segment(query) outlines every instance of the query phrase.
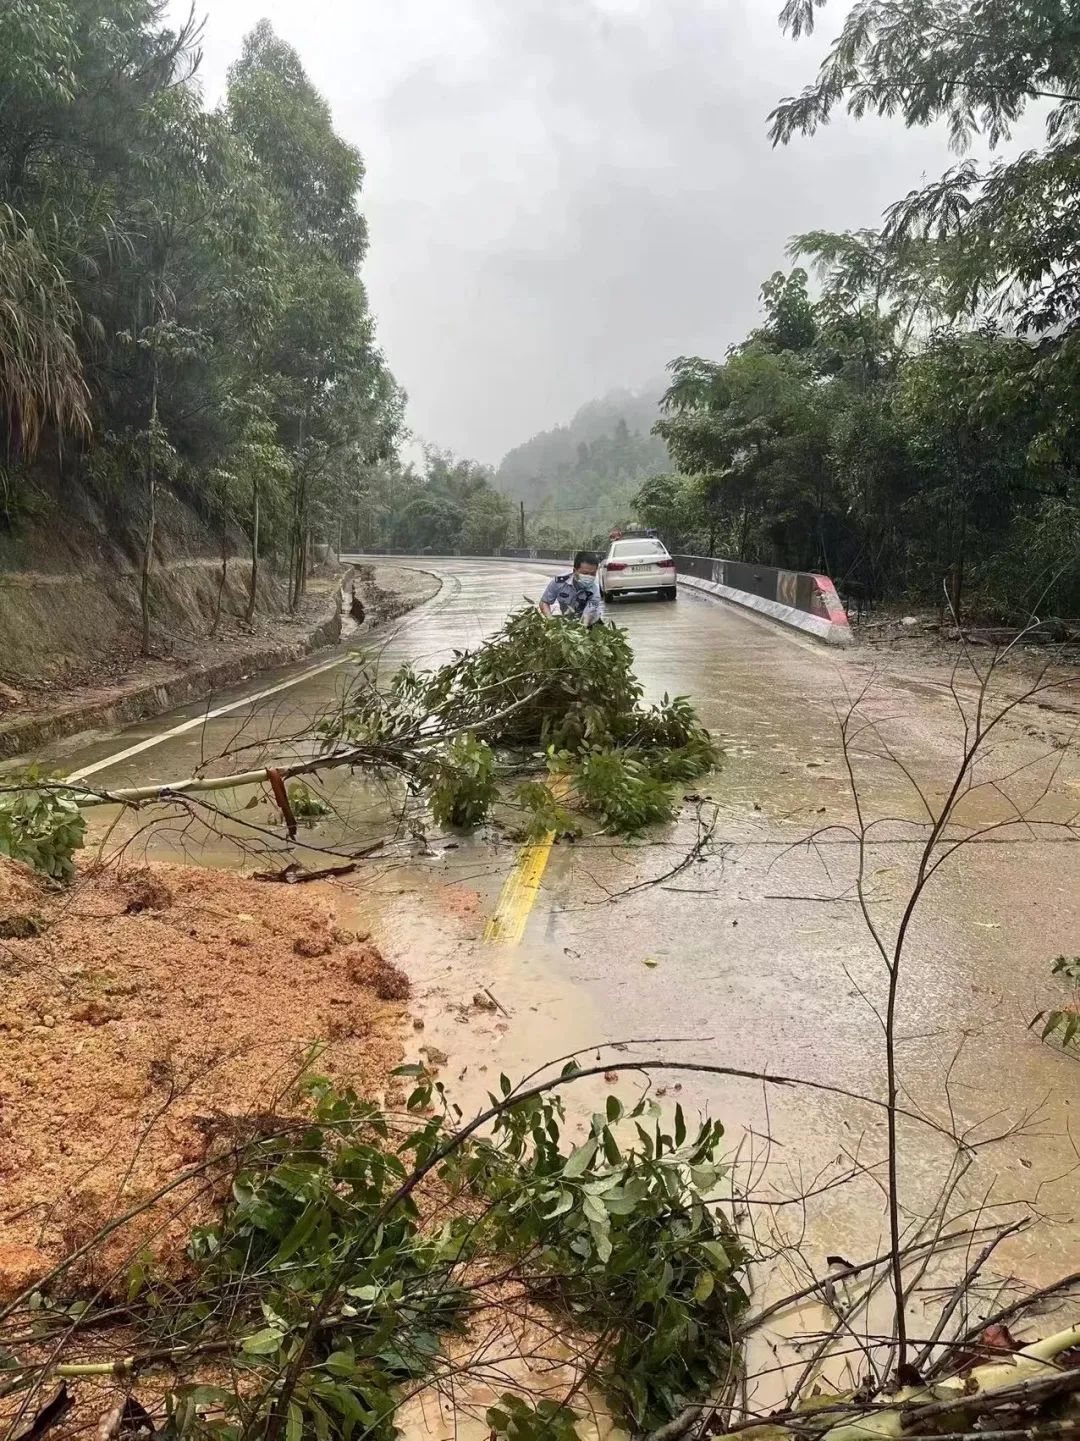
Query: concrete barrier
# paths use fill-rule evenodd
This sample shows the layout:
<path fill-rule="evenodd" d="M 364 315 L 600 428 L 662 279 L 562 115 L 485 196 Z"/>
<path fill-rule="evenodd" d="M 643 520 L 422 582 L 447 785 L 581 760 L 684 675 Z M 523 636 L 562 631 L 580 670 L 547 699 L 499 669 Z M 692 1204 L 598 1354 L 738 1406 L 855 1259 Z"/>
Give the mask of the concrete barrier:
<path fill-rule="evenodd" d="M 821 639 L 830 644 L 843 646 L 851 643 L 852 637 L 846 612 L 829 577 L 809 572 L 800 572 L 716 558 L 676 555 L 674 559 L 680 581 Z"/>
<path fill-rule="evenodd" d="M 716 598 L 752 611 L 832 645 L 846 646 L 853 641 L 848 619 L 831 579 L 827 576 L 710 557 L 674 555 L 679 583 Z M 342 562 L 358 565 L 371 560 L 399 558 L 432 561 L 443 559 L 509 560 L 532 565 L 570 565 L 571 559 L 564 552 L 535 549 L 505 549 L 495 555 L 473 556 L 458 554 L 441 556 L 389 551 L 341 555 Z"/>

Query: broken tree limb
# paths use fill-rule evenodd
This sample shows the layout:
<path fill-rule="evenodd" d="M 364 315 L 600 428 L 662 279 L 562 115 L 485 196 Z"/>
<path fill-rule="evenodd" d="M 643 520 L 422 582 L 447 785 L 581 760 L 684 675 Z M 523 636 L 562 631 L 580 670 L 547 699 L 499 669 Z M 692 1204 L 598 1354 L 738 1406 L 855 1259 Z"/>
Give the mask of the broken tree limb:
<path fill-rule="evenodd" d="M 1001 1406 L 1020 1407 L 1039 1404 L 1080 1390 L 1080 1370 L 1053 1370 L 1048 1374 L 1029 1377 L 1014 1384 L 989 1386 L 970 1395 L 957 1395 L 899 1412 L 903 1431 L 913 1431 L 938 1417 L 958 1413 L 971 1417 L 980 1416 Z M 1000 1372 L 1009 1370 L 1006 1362 L 991 1368 Z"/>
<path fill-rule="evenodd" d="M 290 840 L 295 840 L 297 831 L 297 823 L 283 778 L 277 768 L 271 767 L 267 773 L 267 778 L 279 809 L 285 821 L 287 834 Z"/>
<path fill-rule="evenodd" d="M 954 1376 L 932 1385 L 907 1386 L 890 1396 L 851 1412 L 851 1397 L 824 1398 L 810 1413 L 794 1409 L 729 1429 L 728 1434 L 760 1433 L 761 1441 L 791 1441 L 810 1428 L 823 1441 L 900 1441 L 921 1435 L 926 1426 L 937 1441 L 941 1434 L 937 1425 L 943 1417 L 965 1422 L 1002 1408 L 1034 1407 L 1080 1391 L 1080 1369 L 1063 1370 L 1053 1363 L 1056 1357 L 1080 1343 L 1080 1325 L 1039 1340 L 999 1361 L 980 1365 L 964 1376 Z M 1063 1434 L 1048 1428 L 1057 1423 L 1049 1422 L 1015 1431 L 1016 1440 Z M 993 1435 L 992 1431 L 958 1429 L 949 1433 L 955 1440 Z M 820 1422 L 830 1412 L 849 1412 L 821 1434 Z"/>
<path fill-rule="evenodd" d="M 969 1290 L 982 1267 L 1003 1239 L 1030 1224 L 1026 1217 L 1003 1228 L 987 1242 L 954 1289 L 944 1306 L 928 1341 L 918 1353 L 913 1364 L 917 1371 L 923 1372 L 957 1307 Z"/>
<path fill-rule="evenodd" d="M 1052 1438 L 1080 1434 L 1080 1419 L 1060 1419 L 1033 1425 L 1027 1428 L 995 1430 L 983 1429 L 957 1432 L 935 1433 L 935 1441 L 1048 1441 Z"/>
<path fill-rule="evenodd" d="M 147 802 L 164 801 L 174 796 L 270 783 L 274 772 L 282 781 L 335 768 L 363 765 L 401 769 L 402 761 L 414 759 L 414 753 L 448 741 L 467 731 L 479 732 L 497 725 L 535 699 L 537 692 L 530 692 L 495 714 L 470 723 L 427 732 L 418 728 L 408 734 L 380 744 L 351 746 L 287 765 L 265 766 L 229 775 L 187 777 L 180 780 L 106 790 L 58 781 L 45 786 L 38 782 L 36 788 L 62 791 L 75 799 L 80 808 L 114 804 L 135 805 Z"/>
<path fill-rule="evenodd" d="M 353 873 L 359 868 L 360 862 L 382 850 L 385 843 L 381 840 L 354 853 L 354 859 L 342 865 L 328 867 L 317 870 L 306 870 L 294 862 L 277 871 L 269 872 L 255 872 L 251 878 L 256 881 L 281 883 L 291 885 L 337 878 Z"/>
<path fill-rule="evenodd" d="M 373 748 L 357 747 L 334 754 L 279 767 L 263 767 L 230 775 L 190 777 L 174 781 L 152 783 L 142 786 L 111 789 L 90 789 L 78 785 L 58 787 L 73 795 L 80 808 L 114 804 L 131 805 L 167 800 L 171 797 L 269 783 L 272 770 L 283 780 L 324 770 L 366 762 L 375 765 L 388 758 L 373 754 Z"/>
<path fill-rule="evenodd" d="M 773 1302 L 741 1325 L 739 1334 L 746 1335 L 757 1329 L 769 1319 L 810 1296 L 821 1293 L 831 1284 L 872 1269 L 887 1262 L 890 1253 L 885 1252 L 867 1261 L 843 1266 L 796 1291 Z M 988 1225 L 954 1231 L 905 1247 L 903 1254 L 907 1258 L 953 1242 L 967 1242 L 975 1235 L 996 1229 Z"/>
<path fill-rule="evenodd" d="M 1080 1327 L 1071 1327 L 1010 1354 L 1005 1360 L 977 1366 L 964 1376 L 955 1376 L 935 1384 L 904 1387 L 891 1398 L 868 1407 L 861 1415 L 842 1421 L 825 1432 L 824 1441 L 894 1441 L 944 1417 L 975 1418 L 1003 1406 L 1018 1407 L 1037 1405 L 1080 1390 L 1080 1370 L 1062 1370 L 1053 1363 L 1056 1356 L 1080 1343 Z"/>
<path fill-rule="evenodd" d="M 1080 1271 L 1074 1271 L 1045 1286 L 1036 1289 L 1002 1307 L 955 1338 L 955 1344 L 970 1345 L 977 1343 L 979 1338 L 988 1327 L 999 1325 L 1013 1319 L 1038 1302 L 1080 1284 Z M 933 1376 L 942 1370 L 948 1359 L 946 1354 L 930 1368 L 929 1374 Z"/>

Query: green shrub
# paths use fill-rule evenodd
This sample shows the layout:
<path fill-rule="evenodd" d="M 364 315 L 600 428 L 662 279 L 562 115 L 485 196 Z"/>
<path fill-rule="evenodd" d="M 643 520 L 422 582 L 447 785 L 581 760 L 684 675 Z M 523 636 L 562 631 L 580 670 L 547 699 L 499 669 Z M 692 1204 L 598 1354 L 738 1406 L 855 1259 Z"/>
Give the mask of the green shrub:
<path fill-rule="evenodd" d="M 495 758 L 489 746 L 467 733 L 453 738 L 426 767 L 423 778 L 434 818 L 438 824 L 458 828 L 471 828 L 486 819 L 497 793 L 495 774 Z"/>
<path fill-rule="evenodd" d="M 1061 1008 L 1044 1010 L 1038 1013 L 1031 1023 L 1032 1027 L 1041 1023 L 1041 1037 L 1045 1040 L 1053 1039 L 1065 1049 L 1080 1048 L 1080 956 L 1069 957 L 1061 955 L 1052 963 L 1052 973 L 1072 982 L 1077 995 L 1072 1003 Z"/>
<path fill-rule="evenodd" d="M 669 820 L 673 813 L 675 803 L 671 787 L 653 773 L 648 763 L 634 754 L 610 750 L 594 750 L 572 762 L 568 756 L 568 764 L 572 765 L 574 792 L 585 810 L 598 816 L 607 828 L 624 835 L 636 835 L 650 825 Z"/>
<path fill-rule="evenodd" d="M 655 1102 L 643 1100 L 627 1112 L 617 1097 L 608 1096 L 604 1112 L 593 1116 L 587 1140 L 565 1153 L 561 1145 L 563 1110 L 558 1099 L 544 1094 L 511 1107 L 496 1121 L 494 1146 L 479 1145 L 459 1163 L 475 1189 L 491 1202 L 489 1225 L 492 1250 L 519 1256 L 533 1291 L 553 1310 L 594 1335 L 609 1337 L 594 1376 L 620 1422 L 637 1435 L 670 1420 L 690 1402 L 711 1393 L 737 1364 L 731 1345 L 733 1324 L 748 1302 L 740 1280 L 747 1258 L 738 1239 L 709 1198 L 715 1195 L 727 1170 L 720 1156 L 723 1125 L 705 1118 L 692 1136 L 678 1105 L 669 1131 Z"/>
<path fill-rule="evenodd" d="M 572 800 L 617 833 L 632 834 L 672 816 L 676 802 L 674 787 L 706 772 L 719 763 L 716 748 L 685 697 L 665 698 L 659 706 L 645 707 L 626 633 L 608 625 L 590 628 L 545 618 L 530 606 L 512 615 L 498 634 L 475 651 L 461 653 L 443 667 L 424 673 L 402 666 L 386 692 L 363 686 L 321 729 L 330 738 L 368 747 L 410 775 L 414 789 L 428 797 L 437 822 L 459 826 L 475 825 L 486 818 L 498 795 L 498 765 L 516 772 L 542 763 L 570 777 Z M 542 797 L 535 781 L 517 796 L 533 817 L 533 829 L 563 831 L 566 812 L 553 791 Z M 449 741 L 439 745 L 439 732 L 451 732 Z"/>
<path fill-rule="evenodd" d="M 158 1367 L 166 1429 L 176 1441 L 230 1441 L 265 1433 L 294 1366 L 284 1434 L 291 1441 L 395 1440 L 399 1405 L 420 1383 L 468 1371 L 468 1351 L 459 1342 L 472 1317 L 489 1326 L 492 1275 L 528 1294 L 571 1336 L 591 1383 L 605 1394 L 619 1423 L 636 1433 L 672 1418 L 689 1402 L 711 1396 L 736 1364 L 730 1339 L 747 1300 L 740 1281 L 745 1255 L 710 1198 L 722 1181 L 721 1125 L 705 1119 L 692 1137 L 678 1107 L 670 1130 L 654 1101 L 643 1100 L 628 1111 L 611 1095 L 581 1145 L 563 1144 L 563 1108 L 550 1091 L 514 1102 L 510 1080 L 500 1078 L 502 1110 L 484 1136 L 452 1141 L 461 1115 L 421 1066 L 403 1066 L 416 1083 L 407 1113 L 392 1115 L 321 1078 L 306 1082 L 289 1118 L 255 1115 L 247 1142 L 225 1149 L 204 1178 L 218 1198 L 214 1217 L 190 1232 L 188 1271 L 160 1271 L 148 1254 L 132 1265 L 124 1289 L 72 1304 L 56 1279 L 36 1301 L 37 1330 L 4 1360 L 11 1390 L 23 1389 L 40 1377 L 39 1357 L 46 1342 L 52 1364 L 68 1365 L 87 1345 L 82 1329 L 123 1305 L 125 1351 L 144 1377 Z M 488 1419 L 510 1441 L 574 1441 L 578 1416 L 571 1402 L 530 1404 L 503 1397 Z M 416 1205 L 410 1183 L 432 1162 L 436 1184 L 423 1210 Z M 107 1360 L 83 1374 L 105 1374 Z"/>
<path fill-rule="evenodd" d="M 333 808 L 302 782 L 294 782 L 288 786 L 287 791 L 289 802 L 295 818 L 301 823 L 312 824 L 331 813 Z"/>
<path fill-rule="evenodd" d="M 74 853 L 83 846 L 86 822 L 71 792 L 50 782 L 51 778 L 32 767 L 18 779 L 8 778 L 0 792 L 0 855 L 23 863 L 52 879 L 69 880 L 74 872 Z"/>

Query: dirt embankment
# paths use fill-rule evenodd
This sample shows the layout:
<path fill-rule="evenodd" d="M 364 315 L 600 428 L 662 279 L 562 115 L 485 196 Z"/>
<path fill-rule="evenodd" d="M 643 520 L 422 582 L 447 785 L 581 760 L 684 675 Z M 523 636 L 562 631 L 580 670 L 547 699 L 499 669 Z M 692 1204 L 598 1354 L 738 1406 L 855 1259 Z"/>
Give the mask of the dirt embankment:
<path fill-rule="evenodd" d="M 0 860 L 0 1301 L 12 1298 L 98 1231 L 105 1221 L 139 1204 L 229 1139 L 248 1140 L 271 1110 L 287 1113 L 298 1077 L 308 1065 L 375 1099 L 384 1094 L 389 1072 L 400 1057 L 400 1027 L 409 980 L 369 944 L 332 926 L 329 896 L 316 886 L 286 887 L 188 867 L 90 871 L 67 890 L 51 889 L 20 867 Z M 183 1241 L 199 1215 L 199 1186 L 193 1180 L 95 1250 L 93 1281 L 130 1263 L 144 1245 L 164 1264 L 180 1259 Z M 313 1061 L 311 1047 L 326 1045 Z"/>
<path fill-rule="evenodd" d="M 140 587 L 145 499 L 137 486 L 105 495 L 71 482 L 60 490 L 54 477 L 42 477 L 35 510 L 0 532 L 0 680 L 32 699 L 38 687 L 88 684 L 131 661 L 138 653 L 141 626 Z M 249 542 L 238 528 L 223 533 L 180 496 L 160 490 L 150 591 L 153 650 L 158 657 L 183 656 L 187 644 L 208 639 L 219 611 L 223 622 L 243 619 L 250 576 Z M 264 618 L 283 614 L 287 607 L 286 585 L 269 557 L 261 565 L 256 610 Z"/>
<path fill-rule="evenodd" d="M 222 563 L 196 559 L 173 562 L 172 569 L 162 574 L 171 588 L 172 628 L 160 636 L 153 657 L 143 657 L 131 625 L 110 636 L 81 637 L 87 647 L 76 656 L 62 652 L 55 676 L 15 677 L 3 648 L 5 628 L 35 635 L 36 616 L 27 611 L 26 596 L 46 589 L 64 607 L 72 605 L 74 593 L 87 584 L 86 579 L 0 572 L 0 758 L 32 754 L 47 743 L 89 729 L 105 729 L 145 719 L 194 700 L 201 700 L 258 672 L 290 663 L 341 639 L 343 616 L 370 627 L 399 617 L 436 595 L 442 582 L 431 573 L 394 566 L 362 567 L 353 582 L 329 565 L 309 579 L 309 592 L 296 613 L 259 612 L 250 626 L 242 619 L 247 599 L 247 564 L 233 559 L 227 564 L 228 585 L 221 589 Z M 12 593 L 23 597 L 21 609 L 8 606 Z"/>
<path fill-rule="evenodd" d="M 312 579 L 307 597 L 294 615 L 259 617 L 251 627 L 229 616 L 222 619 L 215 635 L 193 628 L 186 634 L 174 633 L 166 655 L 140 656 L 137 643 L 87 653 L 80 668 L 57 680 L 23 683 L 21 689 L 0 680 L 0 758 L 35 753 L 47 743 L 85 730 L 115 727 L 142 720 L 195 700 L 201 700 L 260 671 L 292 662 L 337 641 L 341 633 L 340 578 L 333 574 Z"/>
<path fill-rule="evenodd" d="M 1031 702 L 1040 708 L 1073 717 L 1080 713 L 1080 623 L 1056 620 L 1039 627 L 1026 628 L 971 624 L 961 631 L 928 612 L 883 607 L 851 621 L 857 648 L 852 658 L 870 664 L 875 671 L 915 685 L 958 686 L 961 691 L 971 691 L 990 668 L 1016 694 L 1031 693 Z"/>
<path fill-rule="evenodd" d="M 49 741 L 86 729 L 128 723 L 204 697 L 254 671 L 291 661 L 338 639 L 340 624 L 337 591 L 341 571 L 314 571 L 308 597 L 295 615 L 288 614 L 286 585 L 269 556 L 261 562 L 254 624 L 246 624 L 251 569 L 247 540 L 239 530 L 221 534 L 177 495 L 161 491 L 150 591 L 151 656 L 142 656 L 140 590 L 142 496 L 136 492 L 102 497 L 77 486 L 51 495 L 44 480 L 39 512 L 0 532 L 0 757 L 35 751 Z"/>
<path fill-rule="evenodd" d="M 432 572 L 416 568 L 396 565 L 360 565 L 355 568 L 354 594 L 359 604 L 362 614 L 353 616 L 370 624 L 379 624 L 398 618 L 417 606 L 433 598 L 441 590 L 442 580 Z"/>

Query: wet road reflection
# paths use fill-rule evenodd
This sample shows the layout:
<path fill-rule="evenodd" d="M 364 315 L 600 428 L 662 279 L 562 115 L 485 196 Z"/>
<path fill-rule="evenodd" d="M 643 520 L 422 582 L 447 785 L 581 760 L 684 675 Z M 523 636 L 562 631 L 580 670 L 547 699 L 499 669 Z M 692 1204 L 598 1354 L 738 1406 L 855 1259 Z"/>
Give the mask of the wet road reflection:
<path fill-rule="evenodd" d="M 610 1041 L 651 1041 L 649 1053 L 805 1077 L 876 1098 L 883 1093 L 881 1011 L 886 974 L 852 890 L 859 854 L 849 829 L 855 818 L 838 721 L 859 694 L 877 729 L 860 731 L 854 761 L 865 815 L 888 821 L 873 832 L 863 854 L 877 925 L 891 936 L 909 892 L 926 807 L 940 808 L 957 766 L 963 736 L 953 699 L 941 683 L 872 676 L 859 655 L 839 655 L 731 608 L 684 593 L 677 606 L 626 604 L 612 617 L 629 631 L 646 692 L 689 694 L 726 751 L 723 770 L 701 789 L 716 808 L 714 847 L 690 867 L 655 885 L 642 884 L 671 870 L 698 832 L 694 804 L 670 834 L 630 847 L 601 840 L 556 848 L 523 946 L 508 952 L 481 945 L 482 928 L 515 852 L 498 832 L 439 843 L 402 835 L 402 857 L 343 883 L 337 904 L 412 973 L 425 1040 L 448 1052 L 446 1078 L 465 1107 L 482 1097 L 501 1069 L 517 1077 L 549 1058 Z M 1069 1128 L 1080 1071 L 1025 1029 L 1046 990 L 1050 959 L 1075 950 L 1080 918 L 1080 849 L 1049 826 L 1003 825 L 1040 795 L 1038 817 L 1049 823 L 1075 815 L 1080 798 L 1076 757 L 1062 752 L 1061 738 L 1021 713 L 996 736 L 986 774 L 1009 775 L 1009 798 L 987 784 L 964 803 L 969 823 L 1003 826 L 955 855 L 933 880 L 912 925 L 904 958 L 899 1013 L 900 1058 L 907 1105 L 977 1141 L 1016 1128 L 997 1144 L 972 1153 L 952 1210 L 1015 1201 L 1055 1221 L 1008 1240 L 994 1261 L 1036 1285 L 1075 1265 L 1080 1233 L 1074 1217 L 1078 1152 Z M 882 1248 L 886 1225 L 880 1186 L 881 1114 L 872 1106 L 819 1092 L 686 1076 L 654 1087 L 725 1118 L 746 1159 L 768 1157 L 770 1196 L 816 1189 L 814 1177 L 859 1172 L 859 1179 L 795 1207 L 763 1207 L 757 1224 L 800 1235 L 815 1264 L 828 1250 L 869 1256 Z M 439 561 L 443 585 L 436 598 L 377 638 L 380 666 L 433 663 L 491 633 L 522 596 L 537 596 L 545 577 L 534 566 Z M 97 777 L 109 786 L 180 776 L 227 752 L 238 767 L 247 746 L 300 731 L 339 700 L 356 672 L 353 661 L 144 753 Z M 954 1149 L 929 1127 L 905 1122 L 901 1178 L 908 1223 L 931 1209 L 954 1165 Z M 219 864 L 251 863 L 227 840 L 186 821 L 139 835 L 137 845 L 153 856 Z M 342 771 L 328 785 L 343 834 L 377 837 L 386 827 L 386 793 Z M 85 764 L 165 725 L 161 722 L 65 750 L 64 765 Z M 257 795 L 233 795 L 229 803 L 263 824 L 278 845 L 274 813 Z M 487 986 L 503 1008 L 493 1014 L 471 1005 L 479 987 Z"/>

